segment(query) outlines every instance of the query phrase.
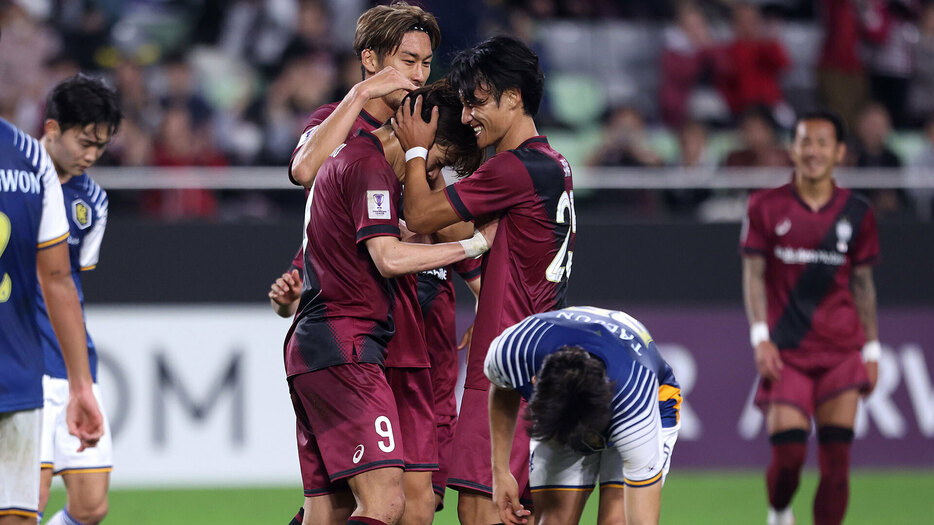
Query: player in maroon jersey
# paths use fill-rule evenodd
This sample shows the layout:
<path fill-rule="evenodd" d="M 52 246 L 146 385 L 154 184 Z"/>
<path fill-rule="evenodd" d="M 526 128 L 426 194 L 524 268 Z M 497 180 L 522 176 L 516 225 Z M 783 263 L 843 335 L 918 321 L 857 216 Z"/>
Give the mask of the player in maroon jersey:
<path fill-rule="evenodd" d="M 373 7 L 359 17 L 355 33 L 354 50 L 360 58 L 363 80 L 352 87 L 341 101 L 321 106 L 310 115 L 293 154 L 289 167 L 289 177 L 292 182 L 310 188 L 321 164 L 344 140 L 361 129 L 372 132 L 390 118 L 407 92 L 423 85 L 429 75 L 434 51 L 440 43 L 440 30 L 434 16 L 418 7 L 401 1 Z M 282 317 L 290 317 L 295 313 L 301 291 L 302 252 L 301 247 L 296 254 L 288 271 L 274 281 L 268 294 L 273 310 Z"/>
<path fill-rule="evenodd" d="M 849 457 L 859 393 L 868 394 L 876 383 L 879 352 L 875 294 L 871 268 L 880 254 L 873 210 L 864 198 L 834 184 L 833 169 L 845 156 L 843 120 L 831 112 L 813 112 L 798 118 L 790 152 L 796 168 L 790 184 L 756 193 L 750 199 L 742 236 L 744 302 L 751 327 L 751 340 L 760 381 L 755 401 L 765 413 L 773 455 L 766 476 L 770 506 L 768 524 L 794 524 L 790 503 L 798 485 L 812 417 L 816 422 L 819 446 L 820 481 L 813 508 L 815 524 L 840 524 L 847 506 Z"/>
<path fill-rule="evenodd" d="M 414 158 L 407 161 L 405 215 L 409 229 L 425 235 L 454 223 L 492 215 L 500 219 L 495 242 L 482 262 L 482 286 L 469 354 L 464 394 L 454 440 L 455 459 L 450 470 L 448 485 L 459 491 L 458 513 L 462 523 L 493 523 L 501 521 L 491 498 L 493 490 L 487 392 L 490 384 L 483 372 L 483 362 L 490 343 L 501 331 L 529 315 L 564 307 L 573 249 L 575 226 L 571 172 L 568 162 L 538 134 L 533 118 L 539 107 L 543 90 L 543 78 L 536 55 L 525 44 L 511 37 L 498 36 L 460 53 L 453 61 L 449 77 L 464 105 L 460 121 L 472 127 L 480 149 L 493 146 L 497 152 L 475 172 L 441 191 L 432 191 L 425 180 L 425 161 Z M 396 114 L 394 127 L 407 150 L 428 147 L 433 142 L 434 126 L 412 116 L 404 104 Z M 521 425 L 513 445 L 512 473 L 519 481 L 519 492 L 530 503 L 528 488 L 529 440 Z M 517 512 L 524 512 L 519 502 L 509 502 Z"/>
<path fill-rule="evenodd" d="M 486 240 L 477 236 L 467 241 L 429 245 L 401 243 L 398 213 L 405 153 L 389 127 L 385 126 L 371 133 L 361 131 L 337 149 L 323 164 L 308 203 L 303 292 L 286 347 L 286 367 L 296 415 L 300 462 L 305 490 L 305 515 L 320 520 L 346 519 L 352 510 L 359 523 L 395 522 L 403 512 L 403 466 L 421 474 L 427 488 L 427 510 L 413 520 L 430 522 L 434 508 L 429 472 L 409 459 L 410 448 L 420 455 L 424 441 L 433 442 L 434 424 L 431 409 L 431 389 L 426 362 L 427 356 L 413 280 L 406 282 L 398 277 L 477 256 Z M 429 167 L 449 164 L 466 173 L 479 165 L 479 150 L 468 144 L 472 138 L 469 128 L 459 123 L 460 108 L 456 95 L 449 89 L 448 103 L 439 110 L 443 124 L 437 140 L 426 156 Z M 403 440 L 399 428 L 402 417 L 389 383 L 402 381 L 412 394 L 426 399 L 428 439 L 420 435 Z M 436 86 L 418 90 L 433 105 Z M 397 371 L 384 374 L 380 365 L 389 366 L 391 358 Z"/>

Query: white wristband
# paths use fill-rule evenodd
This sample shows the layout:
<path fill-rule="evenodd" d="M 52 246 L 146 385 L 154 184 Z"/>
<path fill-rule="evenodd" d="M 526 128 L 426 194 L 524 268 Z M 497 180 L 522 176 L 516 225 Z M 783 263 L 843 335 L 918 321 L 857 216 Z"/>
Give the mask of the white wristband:
<path fill-rule="evenodd" d="M 469 239 L 458 241 L 462 246 L 468 258 L 475 258 L 486 252 L 489 248 L 488 244 L 486 240 L 479 231 L 475 231 L 474 235 Z"/>
<path fill-rule="evenodd" d="M 423 147 L 412 147 L 405 152 L 405 161 L 408 162 L 417 157 L 428 160 L 427 159 L 428 150 Z"/>
<path fill-rule="evenodd" d="M 872 340 L 865 343 L 862 349 L 862 358 L 864 362 L 877 362 L 881 355 L 881 346 L 879 340 Z"/>
<path fill-rule="evenodd" d="M 769 340 L 770 336 L 768 326 L 765 322 L 756 322 L 751 325 L 750 332 L 750 341 L 753 348 L 757 347 L 759 343 Z"/>

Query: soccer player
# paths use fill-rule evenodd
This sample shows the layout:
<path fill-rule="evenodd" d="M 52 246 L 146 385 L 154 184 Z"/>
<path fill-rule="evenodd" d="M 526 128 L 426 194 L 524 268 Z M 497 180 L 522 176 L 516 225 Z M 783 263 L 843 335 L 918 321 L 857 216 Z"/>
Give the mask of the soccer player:
<path fill-rule="evenodd" d="M 305 492 L 305 521 L 333 522 L 351 516 L 351 523 L 395 523 L 408 505 L 403 496 L 403 466 L 409 462 L 409 442 L 418 453 L 420 441 L 434 441 L 434 435 L 402 439 L 396 396 L 388 384 L 394 380 L 381 367 L 393 352 L 386 347 L 404 331 L 405 342 L 425 349 L 416 310 L 397 307 L 394 298 L 407 293 L 404 283 L 394 278 L 477 256 L 487 248 L 487 239 L 478 234 L 466 241 L 427 245 L 400 242 L 398 206 L 406 154 L 387 125 L 372 133 L 362 131 L 342 145 L 323 163 L 306 206 L 304 283 L 299 308 L 286 345 L 286 368 L 296 414 L 300 462 Z M 425 155 L 431 169 L 448 164 L 466 173 L 479 165 L 479 149 L 464 150 L 462 145 L 470 141 L 470 130 L 459 122 L 460 105 L 452 91 L 449 105 L 440 108 L 442 126 L 435 144 Z M 427 480 L 427 518 L 430 522 L 433 506 L 429 472 L 415 472 Z M 421 384 L 413 386 L 416 394 L 431 396 L 430 382 L 426 391 Z M 435 87 L 426 87 L 421 92 L 431 104 Z M 491 237 L 495 225 L 492 221 L 483 228 Z"/>
<path fill-rule="evenodd" d="M 587 307 L 575 307 L 531 316 L 509 328 L 493 340 L 485 360 L 484 371 L 492 383 L 489 408 L 492 450 L 494 500 L 504 524 L 527 523 L 515 478 L 510 472 L 510 451 L 521 397 L 529 402 L 526 417 L 531 422 L 532 456 L 530 478 L 537 523 L 578 524 L 587 499 L 599 479 L 600 489 L 598 524 L 658 524 L 661 492 L 679 429 L 680 387 L 644 325 L 623 312 Z"/>
<path fill-rule="evenodd" d="M 482 261 L 482 286 L 468 359 L 466 383 L 454 440 L 455 460 L 451 466 L 448 485 L 459 491 L 458 514 L 462 523 L 487 525 L 500 519 L 491 498 L 492 486 L 487 415 L 489 382 L 483 373 L 483 359 L 491 341 L 506 328 L 530 315 L 563 307 L 570 272 L 576 225 L 570 165 L 537 131 L 533 118 L 539 107 L 543 91 L 543 76 L 536 56 L 523 42 L 500 35 L 461 52 L 454 60 L 448 77 L 463 101 L 461 121 L 473 128 L 479 148 L 494 147 L 497 153 L 472 174 L 440 191 L 432 191 L 425 179 L 426 162 L 414 156 L 406 164 L 404 215 L 410 230 L 426 235 L 454 223 L 492 215 L 500 219 L 495 243 Z M 413 117 L 404 106 L 396 114 L 394 127 L 407 150 L 432 145 L 433 125 Z M 516 433 L 512 466 L 521 487 L 527 489 L 528 465 L 528 437 L 523 429 Z M 527 502 L 531 499 L 527 490 L 521 490 Z"/>
<path fill-rule="evenodd" d="M 355 31 L 354 48 L 361 61 L 363 80 L 354 86 L 339 103 L 332 103 L 321 106 L 310 115 L 292 157 L 289 168 L 289 177 L 292 182 L 310 188 L 322 163 L 345 140 L 361 129 L 372 132 L 390 118 L 407 92 L 423 85 L 429 75 L 434 51 L 440 43 L 440 30 L 434 16 L 417 6 L 410 5 L 403 1 L 398 1 L 386 6 L 380 5 L 367 10 L 359 17 Z M 296 312 L 301 291 L 301 273 L 303 266 L 303 255 L 301 247 L 296 254 L 289 269 L 273 282 L 268 293 L 272 309 L 281 317 L 291 317 Z"/>
<path fill-rule="evenodd" d="M 80 439 L 76 449 L 94 446 L 102 435 L 102 418 L 93 394 L 81 307 L 70 270 L 67 240 L 69 235 L 61 188 L 51 161 L 40 143 L 0 118 L 0 327 L 0 427 L 0 525 L 36 524 L 38 515 L 40 466 L 40 439 L 43 399 L 43 354 L 36 314 L 37 287 L 41 287 L 52 324 L 61 344 L 69 385 L 66 419 L 69 431 Z"/>
<path fill-rule="evenodd" d="M 791 182 L 775 189 L 764 190 L 751 196 L 741 238 L 744 302 L 751 329 L 751 342 L 760 379 L 755 401 L 765 414 L 773 454 L 766 475 L 770 508 L 767 523 L 778 525 L 795 523 L 790 506 L 806 455 L 806 444 L 812 418 L 817 428 L 820 480 L 813 508 L 815 524 L 841 524 L 847 505 L 850 450 L 859 394 L 868 394 L 876 384 L 879 349 L 875 292 L 871 267 L 880 255 L 874 213 L 865 199 L 835 184 L 833 170 L 846 154 L 843 121 L 831 112 L 812 112 L 798 117 L 790 150 L 795 167 Z"/>
<path fill-rule="evenodd" d="M 62 82 L 53 89 L 46 102 L 44 132 L 41 142 L 48 153 L 60 181 L 65 202 L 63 208 L 70 228 L 69 249 L 71 275 L 83 307 L 81 272 L 92 270 L 96 267 L 108 215 L 107 193 L 87 175 L 86 171 L 101 155 L 118 128 L 122 117 L 114 92 L 100 80 L 78 75 Z M 40 514 L 44 513 L 53 474 L 62 475 L 68 495 L 66 506 L 49 520 L 50 525 L 95 524 L 103 520 L 107 512 L 107 493 L 112 462 L 112 444 L 108 420 L 105 413 L 103 423 L 104 434 L 96 447 L 77 452 L 79 439 L 68 434 L 64 411 L 68 391 L 67 370 L 41 294 L 37 288 L 38 317 L 45 359 L 43 429 L 42 427 Z M 88 360 L 94 384 L 92 388 L 99 406 L 103 406 L 97 384 L 97 356 L 93 340 L 87 335 Z"/>

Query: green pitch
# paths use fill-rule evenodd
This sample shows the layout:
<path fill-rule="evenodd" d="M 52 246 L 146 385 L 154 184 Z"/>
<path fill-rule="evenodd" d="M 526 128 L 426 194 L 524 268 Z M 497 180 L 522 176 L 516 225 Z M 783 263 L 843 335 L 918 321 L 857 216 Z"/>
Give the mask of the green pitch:
<path fill-rule="evenodd" d="M 206 523 L 286 525 L 302 503 L 301 488 L 258 489 L 116 490 L 111 493 L 109 514 L 105 523 L 146 525 L 151 524 L 198 525 Z M 761 524 L 765 522 L 766 505 L 763 475 L 759 472 L 681 471 L 673 470 L 663 490 L 662 523 L 674 525 L 689 524 Z M 934 471 L 883 471 L 861 470 L 852 475 L 850 500 L 846 525 L 887 525 L 931 522 L 934 509 Z M 810 508 L 817 481 L 815 472 L 805 473 L 794 504 L 798 525 L 811 525 Z M 437 515 L 436 525 L 456 524 L 456 493 L 449 491 L 446 498 L 447 507 Z M 592 497 L 581 523 L 595 523 L 596 498 Z M 49 510 L 61 508 L 65 493 L 59 488 L 52 493 Z"/>

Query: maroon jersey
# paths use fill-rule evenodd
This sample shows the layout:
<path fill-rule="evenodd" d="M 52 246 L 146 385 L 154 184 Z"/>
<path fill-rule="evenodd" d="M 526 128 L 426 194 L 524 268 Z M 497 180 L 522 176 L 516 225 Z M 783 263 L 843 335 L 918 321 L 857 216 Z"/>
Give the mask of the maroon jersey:
<path fill-rule="evenodd" d="M 575 222 L 571 169 L 565 158 L 551 148 L 545 137 L 533 137 L 515 149 L 495 155 L 470 176 L 447 187 L 446 194 L 453 208 L 463 221 L 489 215 L 499 216 L 500 220 L 495 240 L 489 252 L 483 256 L 481 276 L 483 281 L 468 360 L 466 387 L 484 389 L 490 384 L 483 371 L 483 362 L 491 341 L 505 329 L 530 315 L 564 307 L 573 251 Z"/>
<path fill-rule="evenodd" d="M 294 157 L 300 148 L 308 139 L 313 130 L 324 121 L 327 117 L 331 115 L 339 104 L 339 101 L 321 106 L 311 113 L 306 122 L 302 134 L 298 143 L 293 151 L 288 168 L 288 174 L 291 182 L 297 183 L 292 177 L 291 162 Z M 380 127 L 380 122 L 364 110 L 357 117 L 350 132 L 346 138 L 350 139 L 360 130 L 371 132 Z M 302 249 L 300 247 L 293 259 L 289 270 L 294 269 L 303 270 L 304 266 L 304 261 Z M 306 188 L 306 199 L 309 192 Z"/>
<path fill-rule="evenodd" d="M 374 236 L 387 235 L 399 237 L 398 214 L 401 186 L 393 170 L 386 160 L 379 139 L 362 130 L 324 162 L 315 181 L 314 189 L 306 204 L 306 216 L 303 289 L 298 311 L 288 338 L 286 348 L 286 371 L 289 376 L 349 362 L 383 364 L 387 345 L 394 332 L 394 323 L 390 312 L 394 291 L 390 282 L 381 276 L 369 255 L 364 241 Z"/>
<path fill-rule="evenodd" d="M 776 188 L 757 192 L 750 199 L 741 237 L 742 253 L 763 255 L 766 261 L 765 279 L 767 292 L 768 318 L 771 338 L 780 349 L 798 349 L 814 351 L 858 351 L 865 342 L 865 337 L 850 288 L 850 282 L 854 266 L 876 263 L 879 253 L 877 227 L 872 209 L 865 199 L 847 190 L 835 186 L 831 200 L 817 212 L 803 202 L 792 183 Z"/>
<path fill-rule="evenodd" d="M 426 344 L 424 323 L 418 297 L 418 279 L 414 273 L 388 280 L 393 292 L 392 316 L 395 323 L 395 334 L 390 341 L 387 347 L 386 367 L 405 368 L 430 368 L 430 361 Z"/>

